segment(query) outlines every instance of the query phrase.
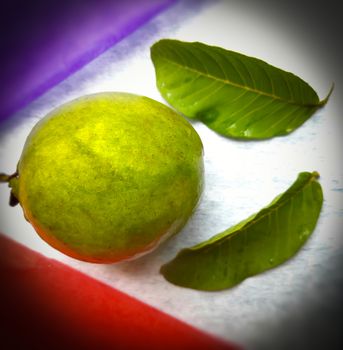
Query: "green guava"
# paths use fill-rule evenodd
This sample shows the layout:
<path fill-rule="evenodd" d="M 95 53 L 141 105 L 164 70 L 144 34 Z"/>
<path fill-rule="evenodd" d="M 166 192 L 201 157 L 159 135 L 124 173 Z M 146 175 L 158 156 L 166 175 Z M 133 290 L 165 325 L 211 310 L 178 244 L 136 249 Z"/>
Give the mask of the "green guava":
<path fill-rule="evenodd" d="M 44 240 L 59 251 L 78 259 L 91 262 L 110 263 L 138 256 L 152 250 L 163 240 L 180 231 L 192 214 L 200 198 L 203 186 L 203 147 L 200 138 L 190 123 L 167 106 L 146 97 L 126 93 L 106 92 L 82 97 L 65 104 L 54 110 L 36 124 L 27 138 L 15 175 L 8 176 L 2 175 L 2 181 L 10 182 L 12 203 L 19 202 L 23 209 L 25 217 Z"/>

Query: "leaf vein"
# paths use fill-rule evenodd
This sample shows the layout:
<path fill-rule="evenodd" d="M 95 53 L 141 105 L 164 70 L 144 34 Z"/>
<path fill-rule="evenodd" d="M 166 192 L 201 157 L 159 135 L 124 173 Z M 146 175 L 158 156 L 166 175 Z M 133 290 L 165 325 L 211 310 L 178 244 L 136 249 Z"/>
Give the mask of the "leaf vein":
<path fill-rule="evenodd" d="M 306 182 L 298 190 L 293 192 L 292 195 L 288 196 L 281 201 L 281 196 L 275 204 L 271 206 L 266 208 L 265 213 L 263 209 L 255 215 L 254 214 L 253 218 L 240 228 L 237 229 L 228 236 L 224 235 L 219 239 L 217 241 L 213 241 L 211 245 L 207 245 L 200 248 L 192 247 L 194 248 L 186 248 L 186 250 L 210 249 L 216 245 L 221 243 L 227 239 L 231 239 L 231 237 L 235 236 L 243 230 L 247 230 L 251 226 L 260 221 L 264 219 L 269 215 L 271 215 L 274 211 L 278 210 L 288 204 L 288 203 L 292 197 L 295 198 L 298 194 L 303 192 L 303 190 L 317 178 L 317 173 L 311 173 Z M 286 190 L 282 197 L 285 197 Z M 227 231 L 225 231 L 220 234 L 223 234 Z"/>
<path fill-rule="evenodd" d="M 192 72 L 196 74 L 199 74 L 208 78 L 214 80 L 218 81 L 226 85 L 230 85 L 237 88 L 242 89 L 261 95 L 269 97 L 274 99 L 283 101 L 289 104 L 298 105 L 304 107 L 314 107 L 318 106 L 318 104 L 310 103 L 306 104 L 302 104 L 294 100 L 286 99 L 277 95 L 268 93 L 268 92 L 263 91 L 255 89 L 252 88 L 246 85 L 241 85 L 231 81 L 227 79 L 223 79 L 219 77 L 210 74 L 206 72 L 196 70 L 186 65 L 181 65 L 181 64 L 170 59 L 164 56 L 161 58 L 174 65 L 181 67 L 181 69 L 187 70 Z"/>

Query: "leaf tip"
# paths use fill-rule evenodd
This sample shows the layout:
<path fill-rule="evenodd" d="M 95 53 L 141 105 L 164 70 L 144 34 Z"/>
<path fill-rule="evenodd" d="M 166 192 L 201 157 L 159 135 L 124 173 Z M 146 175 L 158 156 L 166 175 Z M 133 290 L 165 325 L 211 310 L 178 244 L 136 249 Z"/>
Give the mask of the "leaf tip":
<path fill-rule="evenodd" d="M 165 266 L 168 264 L 166 263 L 162 265 L 161 264 L 159 271 L 160 274 L 164 275 L 165 270 Z"/>
<path fill-rule="evenodd" d="M 320 106 L 324 106 L 328 101 L 333 91 L 335 86 L 335 85 L 333 81 L 330 89 L 326 97 L 321 101 L 319 103 Z"/>

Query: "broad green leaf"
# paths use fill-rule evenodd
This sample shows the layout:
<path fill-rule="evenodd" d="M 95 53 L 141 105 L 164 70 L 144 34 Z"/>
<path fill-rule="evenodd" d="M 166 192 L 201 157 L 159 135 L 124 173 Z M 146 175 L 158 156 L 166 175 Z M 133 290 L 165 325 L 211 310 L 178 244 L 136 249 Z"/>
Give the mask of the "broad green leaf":
<path fill-rule="evenodd" d="M 245 139 L 263 139 L 288 134 L 305 122 L 316 110 L 327 102 L 333 88 L 325 99 L 320 101 L 315 91 L 305 82 L 295 75 L 272 66 L 261 60 L 217 47 L 209 46 L 198 42 L 190 43 L 173 40 L 165 39 L 154 44 L 151 48 L 151 57 L 155 67 L 157 84 L 159 91 L 168 103 L 187 117 L 199 119 L 209 127 L 220 134 L 231 137 Z"/>
<path fill-rule="evenodd" d="M 317 181 L 318 173 L 303 172 L 299 174 L 297 179 L 288 190 L 274 199 L 271 204 L 252 216 L 236 225 L 204 242 L 192 247 L 181 250 L 173 260 L 161 267 L 161 272 L 167 280 L 176 285 L 201 290 L 213 291 L 233 287 L 247 278 L 277 266 L 295 255 L 311 234 L 315 227 L 322 207 L 323 197 L 321 186 Z"/>

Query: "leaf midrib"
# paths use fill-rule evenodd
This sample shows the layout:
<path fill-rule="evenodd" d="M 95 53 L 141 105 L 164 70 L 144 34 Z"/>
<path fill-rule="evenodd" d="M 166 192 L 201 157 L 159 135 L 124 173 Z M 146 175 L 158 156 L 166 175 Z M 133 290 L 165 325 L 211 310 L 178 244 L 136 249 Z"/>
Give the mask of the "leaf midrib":
<path fill-rule="evenodd" d="M 274 204 L 276 204 L 274 208 L 266 207 L 257 212 L 255 218 L 248 222 L 240 228 L 234 231 L 230 234 L 228 236 L 224 236 L 216 241 L 212 242 L 210 245 L 198 248 L 199 249 L 186 248 L 185 251 L 197 251 L 208 248 L 209 249 L 213 248 L 213 246 L 223 243 L 226 239 L 230 239 L 234 236 L 241 232 L 247 230 L 251 226 L 256 223 L 269 216 L 273 212 L 279 209 L 285 205 L 291 200 L 295 197 L 310 184 L 313 180 L 317 178 L 316 174 L 312 173 L 308 180 L 301 188 L 294 192 L 284 200 L 279 202 Z M 270 209 L 264 214 L 257 218 L 256 217 L 260 212 L 265 209 Z M 283 193 L 284 196 L 287 193 Z M 223 233 L 227 231 L 221 232 Z"/>
<path fill-rule="evenodd" d="M 296 101 L 292 100 L 288 100 L 274 94 L 272 94 L 259 90 L 250 87 L 245 85 L 241 85 L 233 82 L 229 80 L 220 78 L 216 76 L 194 69 L 188 66 L 184 65 L 160 55 L 160 57 L 166 61 L 191 72 L 217 81 L 221 83 L 245 90 L 251 92 L 277 100 L 290 104 L 302 107 L 307 108 L 319 107 L 321 104 L 320 100 L 319 102 L 314 104 L 308 104 L 300 103 Z"/>

